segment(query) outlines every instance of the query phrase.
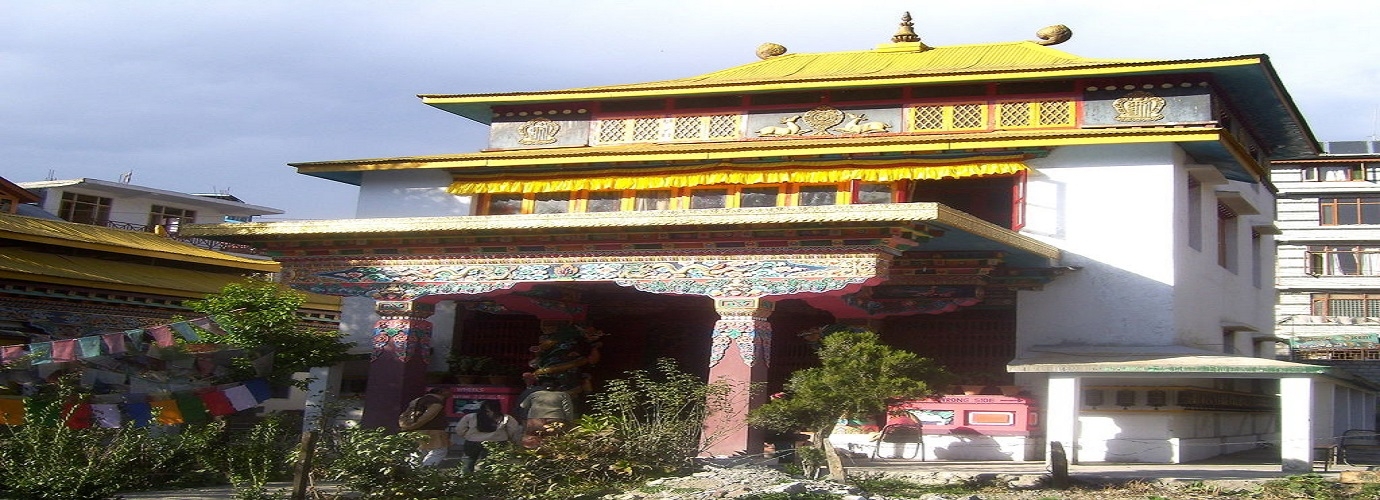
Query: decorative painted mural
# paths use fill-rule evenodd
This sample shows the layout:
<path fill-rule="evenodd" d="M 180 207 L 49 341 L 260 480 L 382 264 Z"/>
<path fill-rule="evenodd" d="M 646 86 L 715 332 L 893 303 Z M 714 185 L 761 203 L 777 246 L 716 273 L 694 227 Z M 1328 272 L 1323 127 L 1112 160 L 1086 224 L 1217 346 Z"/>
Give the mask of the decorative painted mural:
<path fill-rule="evenodd" d="M 411 299 L 431 295 L 479 294 L 510 288 L 519 283 L 573 281 L 597 281 L 610 282 L 648 292 L 720 296 L 752 297 L 830 292 L 877 277 L 882 262 L 876 255 L 804 255 L 800 256 L 736 256 L 688 257 L 682 260 L 625 257 L 621 260 L 554 258 L 550 260 L 520 259 L 515 262 L 466 262 L 457 260 L 395 263 L 377 262 L 340 269 L 323 269 L 295 273 L 289 278 L 293 285 L 318 293 L 343 296 L 368 296 L 401 289 Z"/>

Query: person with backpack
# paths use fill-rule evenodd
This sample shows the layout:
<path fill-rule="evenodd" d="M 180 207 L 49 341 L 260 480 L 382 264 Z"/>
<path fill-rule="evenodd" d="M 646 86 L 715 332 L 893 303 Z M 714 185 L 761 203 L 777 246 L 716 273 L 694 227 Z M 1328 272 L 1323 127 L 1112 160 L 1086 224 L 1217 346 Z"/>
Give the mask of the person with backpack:
<path fill-rule="evenodd" d="M 487 456 L 488 452 L 484 442 L 506 442 L 518 444 L 521 440 L 523 434 L 516 418 L 502 412 L 498 400 L 486 399 L 481 401 L 479 410 L 468 414 L 461 418 L 456 427 L 456 434 L 463 442 L 461 461 L 464 473 L 472 473 L 479 462 Z"/>
<path fill-rule="evenodd" d="M 426 435 L 427 440 L 420 444 L 416 455 L 421 466 L 437 466 L 446 458 L 450 444 L 447 428 L 448 421 L 442 416 L 445 402 L 445 388 L 433 387 L 421 396 L 409 402 L 400 416 L 398 422 L 400 431 L 419 431 Z"/>

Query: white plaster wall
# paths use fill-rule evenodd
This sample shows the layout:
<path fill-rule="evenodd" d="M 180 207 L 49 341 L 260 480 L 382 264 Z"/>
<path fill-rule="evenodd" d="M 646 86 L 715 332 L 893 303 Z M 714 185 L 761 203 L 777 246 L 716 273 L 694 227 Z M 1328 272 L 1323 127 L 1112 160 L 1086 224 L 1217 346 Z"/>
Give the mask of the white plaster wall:
<path fill-rule="evenodd" d="M 1167 411 L 1161 412 L 1085 412 L 1080 415 L 1079 462 L 1176 463 L 1198 460 L 1266 445 L 1278 446 L 1278 416 L 1272 413 Z"/>
<path fill-rule="evenodd" d="M 1174 335 L 1172 286 L 1174 278 L 1173 255 L 1174 238 L 1175 146 L 1165 144 L 1057 148 L 1047 157 L 1028 162 L 1036 170 L 1029 176 L 1027 226 L 1022 232 L 1062 249 L 1062 265 L 1083 268 L 1060 277 L 1040 291 L 1019 293 L 1017 350 L 1040 344 L 1169 344 Z"/>
<path fill-rule="evenodd" d="M 446 171 L 438 169 L 409 169 L 409 170 L 365 172 L 360 185 L 356 218 L 460 216 L 472 215 L 471 197 L 451 195 L 445 190 L 451 182 L 450 175 Z"/>
<path fill-rule="evenodd" d="M 1258 241 L 1253 241 L 1253 227 L 1273 224 L 1274 196 L 1263 185 L 1234 181 L 1212 186 L 1204 185 L 1199 205 L 1202 211 L 1199 215 L 1203 235 L 1201 249 L 1195 249 L 1188 245 L 1187 185 L 1188 173 L 1180 170 L 1176 175 L 1176 197 L 1177 202 L 1175 233 L 1175 324 L 1177 343 L 1202 349 L 1246 356 L 1255 356 L 1254 335 L 1271 335 L 1273 328 L 1275 249 L 1273 236 L 1263 233 Z M 1218 262 L 1218 218 L 1216 214 L 1219 192 L 1239 192 L 1260 214 L 1238 215 L 1233 237 L 1236 241 L 1234 270 L 1223 266 Z M 1224 336 L 1224 329 L 1239 330 L 1236 334 Z"/>

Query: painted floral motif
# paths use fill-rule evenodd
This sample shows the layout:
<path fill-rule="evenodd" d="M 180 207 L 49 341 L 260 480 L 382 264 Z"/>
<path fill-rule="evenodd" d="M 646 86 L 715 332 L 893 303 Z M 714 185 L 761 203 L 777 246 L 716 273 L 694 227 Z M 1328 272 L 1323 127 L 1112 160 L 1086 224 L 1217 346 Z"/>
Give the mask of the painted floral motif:
<path fill-rule="evenodd" d="M 712 335 L 710 366 L 715 366 L 722 360 L 730 344 L 736 344 L 743 362 L 748 366 L 754 366 L 759 349 L 764 359 L 769 359 L 771 332 L 770 323 L 765 320 L 749 318 L 751 319 L 723 319 L 716 322 Z"/>

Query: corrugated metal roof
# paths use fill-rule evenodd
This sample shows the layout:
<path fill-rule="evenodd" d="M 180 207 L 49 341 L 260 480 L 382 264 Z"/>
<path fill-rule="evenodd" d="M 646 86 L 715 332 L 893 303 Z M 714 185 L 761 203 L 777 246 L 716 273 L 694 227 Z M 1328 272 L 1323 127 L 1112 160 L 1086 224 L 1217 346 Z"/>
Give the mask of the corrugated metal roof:
<path fill-rule="evenodd" d="M 636 84 L 593 87 L 572 90 L 605 90 L 671 86 L 712 85 L 789 80 L 793 81 L 844 78 L 876 78 L 941 74 L 1002 71 L 1015 69 L 1077 67 L 1113 63 L 1134 62 L 1129 60 L 1091 59 L 1078 56 L 1032 42 L 1015 42 L 937 47 L 923 51 L 882 50 L 789 54 L 693 77 Z"/>
<path fill-rule="evenodd" d="M 15 240 L 162 259 L 218 266 L 260 272 L 278 272 L 280 265 L 273 261 L 247 258 L 201 248 L 151 233 L 114 229 L 91 225 L 6 214 L 0 214 L 0 239 Z"/>
<path fill-rule="evenodd" d="M 53 283 L 121 291 L 201 298 L 208 294 L 218 292 L 225 284 L 241 281 L 244 277 L 234 274 L 218 273 L 112 261 L 94 258 L 51 254 L 15 248 L 0 249 L 0 275 L 8 279 Z"/>

